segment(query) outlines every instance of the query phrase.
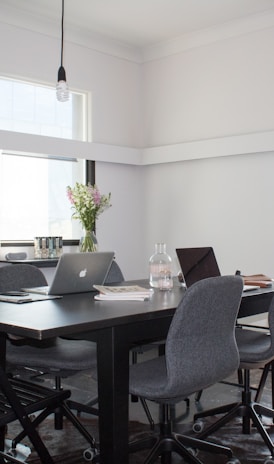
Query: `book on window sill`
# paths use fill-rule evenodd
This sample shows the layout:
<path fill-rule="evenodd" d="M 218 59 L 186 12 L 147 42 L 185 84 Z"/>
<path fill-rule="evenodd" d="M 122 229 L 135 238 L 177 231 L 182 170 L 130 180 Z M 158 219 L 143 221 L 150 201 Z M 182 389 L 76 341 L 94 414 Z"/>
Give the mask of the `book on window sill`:
<path fill-rule="evenodd" d="M 94 285 L 94 288 L 99 291 L 99 294 L 95 295 L 95 299 L 104 301 L 108 300 L 117 301 L 143 301 L 149 299 L 151 295 L 152 291 L 138 285 L 128 286 L 114 286 Z"/>

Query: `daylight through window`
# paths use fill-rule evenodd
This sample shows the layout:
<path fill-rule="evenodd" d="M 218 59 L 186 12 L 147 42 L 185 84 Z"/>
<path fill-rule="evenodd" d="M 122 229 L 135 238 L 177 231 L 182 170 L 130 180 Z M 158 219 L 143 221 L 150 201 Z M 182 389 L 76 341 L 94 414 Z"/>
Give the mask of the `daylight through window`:
<path fill-rule="evenodd" d="M 0 145 L 0 240 L 12 240 L 19 241 L 32 240 L 36 236 L 61 236 L 65 239 L 79 239 L 81 232 L 78 222 L 71 219 L 72 212 L 71 207 L 66 195 L 66 185 L 74 185 L 76 181 L 85 182 L 85 160 L 53 159 L 49 157 L 31 156 L 25 153 L 2 152 Z M 87 103 L 88 99 L 85 93 L 70 92 L 70 100 L 65 103 L 57 102 L 55 88 L 29 82 L 0 78 L 0 129 L 10 131 L 83 141 L 87 141 Z"/>

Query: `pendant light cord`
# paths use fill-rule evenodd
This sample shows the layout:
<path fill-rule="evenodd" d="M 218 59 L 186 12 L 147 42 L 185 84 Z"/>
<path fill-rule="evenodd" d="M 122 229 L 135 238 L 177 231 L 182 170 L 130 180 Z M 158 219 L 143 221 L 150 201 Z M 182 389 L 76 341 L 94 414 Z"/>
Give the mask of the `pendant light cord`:
<path fill-rule="evenodd" d="M 63 25 L 64 21 L 64 0 L 62 0 L 62 11 L 61 28 L 61 66 L 63 66 L 63 38 L 64 32 L 63 28 L 64 29 Z"/>

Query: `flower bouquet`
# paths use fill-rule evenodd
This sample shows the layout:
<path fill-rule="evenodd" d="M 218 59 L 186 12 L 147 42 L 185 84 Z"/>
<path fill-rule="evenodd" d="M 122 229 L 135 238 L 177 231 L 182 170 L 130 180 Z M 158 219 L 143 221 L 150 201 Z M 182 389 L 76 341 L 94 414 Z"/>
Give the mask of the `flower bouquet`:
<path fill-rule="evenodd" d="M 82 226 L 85 230 L 85 235 L 80 242 L 80 251 L 84 252 L 88 251 L 92 252 L 97 250 L 97 241 L 94 233 L 96 220 L 100 214 L 111 206 L 110 200 L 111 196 L 111 192 L 107 195 L 102 195 L 99 191 L 98 186 L 90 184 L 86 185 L 76 182 L 75 187 L 71 188 L 69 185 L 67 188 L 67 195 L 74 211 L 71 218 L 77 219 L 81 222 Z"/>

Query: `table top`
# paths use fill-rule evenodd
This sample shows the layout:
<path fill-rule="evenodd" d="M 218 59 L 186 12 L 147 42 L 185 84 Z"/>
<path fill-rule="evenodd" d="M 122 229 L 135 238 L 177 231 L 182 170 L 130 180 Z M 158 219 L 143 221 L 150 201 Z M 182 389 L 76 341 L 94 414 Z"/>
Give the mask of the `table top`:
<path fill-rule="evenodd" d="M 178 285 L 171 291 L 164 291 L 155 290 L 150 300 L 146 301 L 98 301 L 94 300 L 94 292 L 64 295 L 61 299 L 48 300 L 19 304 L 0 302 L 0 332 L 8 332 L 12 334 L 37 339 L 43 339 L 63 335 L 74 335 L 78 333 L 91 331 L 119 325 L 127 324 L 159 317 L 163 317 L 163 310 L 168 318 L 173 314 L 183 296 L 185 291 L 182 287 Z M 138 284 L 144 285 L 146 281 L 138 281 Z"/>
<path fill-rule="evenodd" d="M 154 290 L 151 299 L 147 301 L 94 301 L 94 292 L 66 295 L 59 299 L 41 301 L 19 304 L 0 302 L 0 332 L 7 332 L 15 335 L 37 339 L 44 339 L 57 336 L 73 335 L 84 332 L 90 332 L 110 327 L 134 323 L 147 320 L 172 316 L 183 296 L 185 291 L 183 287 L 177 284 L 171 291 L 164 291 Z M 251 291 L 243 294 L 242 305 L 243 307 L 251 301 L 257 301 L 257 298 L 268 297 L 267 304 L 269 300 L 269 294 L 274 292 L 274 288 Z M 137 284 L 148 287 L 147 281 L 138 280 L 127 284 Z"/>

